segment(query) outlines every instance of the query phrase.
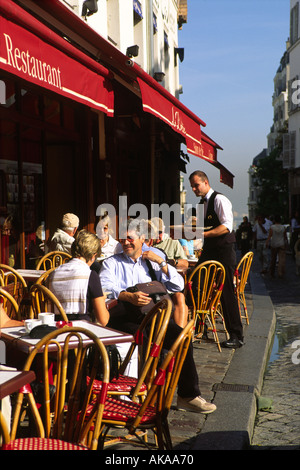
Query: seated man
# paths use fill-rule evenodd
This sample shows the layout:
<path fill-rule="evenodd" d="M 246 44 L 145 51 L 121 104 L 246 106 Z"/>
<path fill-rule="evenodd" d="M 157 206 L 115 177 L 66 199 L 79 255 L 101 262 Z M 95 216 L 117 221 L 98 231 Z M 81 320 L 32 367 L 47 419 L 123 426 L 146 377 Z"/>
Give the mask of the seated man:
<path fill-rule="evenodd" d="M 49 288 L 59 300 L 67 315 L 70 320 L 83 319 L 90 321 L 95 321 L 103 326 L 107 325 L 110 315 L 106 306 L 99 275 L 89 268 L 101 251 L 100 246 L 100 241 L 96 235 L 85 230 L 81 230 L 78 234 L 72 246 L 72 259 L 66 263 L 59 266 L 49 275 Z M 135 377 L 137 373 L 137 356 L 134 356 L 126 372 Z M 117 344 L 122 359 L 124 359 L 130 345 L 129 343 Z"/>
<path fill-rule="evenodd" d="M 179 240 L 175 240 L 165 233 L 165 226 L 163 220 L 157 217 L 151 219 L 152 223 L 155 225 L 158 232 L 158 238 L 153 244 L 154 247 L 163 250 L 170 261 L 172 260 L 177 268 L 182 268 L 187 269 L 189 265 L 187 257 Z"/>
<path fill-rule="evenodd" d="M 57 229 L 52 238 L 50 244 L 50 251 L 62 251 L 71 254 L 71 246 L 74 241 L 74 237 L 79 225 L 79 218 L 75 215 L 71 213 L 67 213 L 62 217 L 61 227 Z"/>
<path fill-rule="evenodd" d="M 112 291 L 115 298 L 119 300 L 121 304 L 128 302 L 136 306 L 144 306 L 150 302 L 150 297 L 141 291 L 129 292 L 125 289 L 140 283 L 150 282 L 151 278 L 146 260 L 149 260 L 157 276 L 157 280 L 163 283 L 170 292 L 181 292 L 183 288 L 183 277 L 177 273 L 176 269 L 165 262 L 162 257 L 150 250 L 142 252 L 142 248 L 145 238 L 143 231 L 140 227 L 140 221 L 134 221 L 128 221 L 127 238 L 120 240 L 123 247 L 123 253 L 117 254 L 103 261 L 100 273 L 101 282 L 104 289 Z M 210 413 L 216 409 L 215 405 L 205 401 L 200 395 L 197 372 L 193 357 L 192 343 L 191 342 L 183 365 L 178 384 L 178 396 L 177 405 L 178 409 L 183 409 L 200 413 Z M 108 325 L 119 330 L 134 334 L 138 328 L 140 319 L 134 320 L 131 315 L 126 313 L 126 309 L 120 309 L 114 317 L 112 312 Z M 164 349 L 170 348 L 182 329 L 171 318 L 167 331 L 164 343 Z"/>
<path fill-rule="evenodd" d="M 153 246 L 154 241 L 158 239 L 158 233 L 156 227 L 151 220 L 142 220 L 142 229 L 146 238 L 142 248 L 142 252 L 150 250 L 155 253 L 165 261 L 169 261 L 165 253 L 162 249 Z M 179 292 L 170 292 L 174 306 L 174 310 L 173 314 L 176 324 L 183 328 L 187 325 L 188 312 L 188 308 L 185 301 L 185 297 L 183 291 Z"/>

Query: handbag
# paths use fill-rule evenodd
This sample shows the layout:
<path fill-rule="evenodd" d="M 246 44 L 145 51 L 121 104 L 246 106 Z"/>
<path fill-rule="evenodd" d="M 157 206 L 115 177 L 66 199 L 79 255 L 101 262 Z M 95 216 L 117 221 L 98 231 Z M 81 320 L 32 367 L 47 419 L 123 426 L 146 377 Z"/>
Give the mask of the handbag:
<path fill-rule="evenodd" d="M 144 317 L 154 306 L 158 302 L 165 298 L 172 300 L 164 284 L 158 281 L 157 281 L 155 273 L 153 268 L 149 260 L 146 260 L 150 275 L 152 280 L 145 283 L 139 283 L 134 286 L 127 288 L 127 292 L 134 292 L 141 291 L 148 294 L 151 298 L 151 301 L 147 305 L 141 306 L 136 306 L 128 302 L 123 302 L 125 307 L 126 311 L 132 315 L 136 315 L 137 318 Z"/>
<path fill-rule="evenodd" d="M 104 345 L 108 356 L 109 364 L 110 376 L 109 380 L 110 382 L 114 379 L 119 379 L 119 369 L 122 363 L 122 359 L 118 349 L 116 345 L 112 344 L 113 345 Z M 94 359 L 94 349 L 92 348 L 88 354 L 86 366 L 86 372 L 88 377 L 90 374 L 90 368 L 93 363 Z M 102 360 L 99 364 L 98 369 L 96 373 L 95 379 L 102 381 L 103 379 L 103 367 Z"/>

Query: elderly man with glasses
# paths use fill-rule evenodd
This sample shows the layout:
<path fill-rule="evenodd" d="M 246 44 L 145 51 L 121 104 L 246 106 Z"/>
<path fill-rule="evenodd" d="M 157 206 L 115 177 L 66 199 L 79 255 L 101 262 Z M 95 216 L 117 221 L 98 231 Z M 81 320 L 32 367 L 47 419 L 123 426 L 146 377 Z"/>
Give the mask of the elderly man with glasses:
<path fill-rule="evenodd" d="M 108 326 L 123 331 L 134 334 L 138 328 L 140 319 L 133 320 L 131 315 L 127 314 L 124 304 L 129 303 L 141 307 L 148 304 L 151 300 L 149 296 L 141 291 L 133 292 L 126 291 L 129 287 L 152 280 L 147 261 L 150 262 L 158 281 L 162 282 L 170 292 L 179 292 L 183 290 L 184 282 L 182 276 L 160 256 L 152 250 L 143 251 L 143 246 L 145 239 L 141 223 L 136 220 L 128 221 L 126 237 L 120 240 L 123 248 L 123 253 L 117 254 L 103 261 L 100 273 L 101 283 L 104 290 L 111 291 L 114 298 L 118 299 L 120 306 L 114 314 L 110 311 L 111 315 Z M 190 345 L 178 383 L 178 389 L 177 408 L 204 414 L 213 412 L 216 408 L 214 404 L 206 402 L 201 396 L 198 381 L 198 377 L 193 355 L 192 343 Z M 164 344 L 165 349 L 169 349 L 182 330 L 171 318 L 168 327 Z"/>

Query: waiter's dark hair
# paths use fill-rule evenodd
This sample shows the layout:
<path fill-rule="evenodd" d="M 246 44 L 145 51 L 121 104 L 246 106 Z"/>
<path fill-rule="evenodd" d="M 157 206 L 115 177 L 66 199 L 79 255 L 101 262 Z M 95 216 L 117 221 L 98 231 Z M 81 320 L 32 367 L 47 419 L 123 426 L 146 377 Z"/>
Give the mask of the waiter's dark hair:
<path fill-rule="evenodd" d="M 197 176 L 203 180 L 201 181 L 207 180 L 209 183 L 208 175 L 207 177 L 206 173 L 200 170 L 198 170 L 194 171 L 189 177 L 189 181 L 190 180 L 195 176 Z"/>

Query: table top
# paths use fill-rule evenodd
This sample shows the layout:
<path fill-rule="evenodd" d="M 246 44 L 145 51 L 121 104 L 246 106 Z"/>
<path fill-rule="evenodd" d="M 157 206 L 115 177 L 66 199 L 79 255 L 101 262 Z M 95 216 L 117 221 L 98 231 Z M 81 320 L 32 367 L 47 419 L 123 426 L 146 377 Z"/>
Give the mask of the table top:
<path fill-rule="evenodd" d="M 132 335 L 115 330 L 82 320 L 72 321 L 72 326 L 84 328 L 92 332 L 102 341 L 104 345 L 108 345 L 127 342 L 132 342 L 134 338 Z M 16 327 L 10 327 L 1 329 L 1 339 L 10 343 L 20 350 L 26 353 L 30 353 L 33 349 L 40 339 L 34 339 L 30 337 L 23 326 L 18 326 Z M 76 348 L 77 344 L 76 337 L 70 341 L 70 347 Z M 63 342 L 66 336 L 62 329 L 62 334 L 58 336 L 57 340 Z M 82 336 L 84 344 L 89 344 L 91 340 L 86 336 Z"/>
<path fill-rule="evenodd" d="M 9 395 L 13 393 L 18 391 L 21 387 L 35 380 L 35 373 L 32 371 L 27 371 L 5 370 L 0 370 L 0 400 Z"/>
<path fill-rule="evenodd" d="M 46 271 L 44 270 L 25 269 L 17 269 L 17 271 L 22 277 L 26 279 L 33 280 L 37 279 Z"/>

